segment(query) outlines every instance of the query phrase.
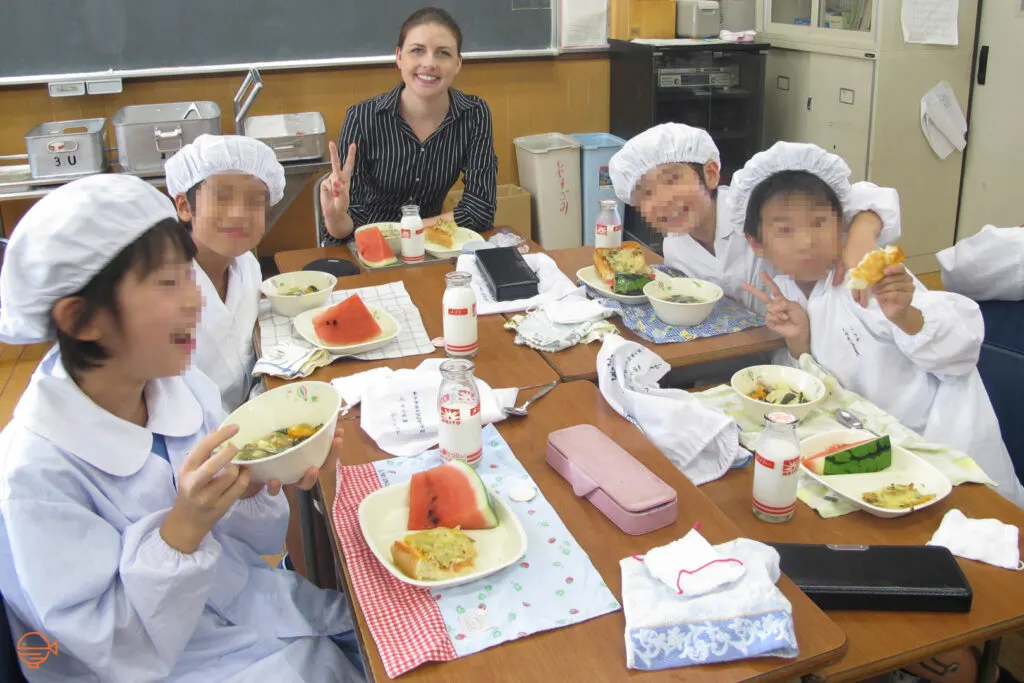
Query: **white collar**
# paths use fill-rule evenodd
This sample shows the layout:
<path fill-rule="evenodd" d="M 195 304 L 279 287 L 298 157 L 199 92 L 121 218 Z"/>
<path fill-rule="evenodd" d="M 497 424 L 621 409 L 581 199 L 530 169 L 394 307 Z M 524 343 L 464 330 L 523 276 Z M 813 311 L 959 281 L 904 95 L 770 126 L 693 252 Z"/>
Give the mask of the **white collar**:
<path fill-rule="evenodd" d="M 174 437 L 189 437 L 199 432 L 203 424 L 203 413 L 201 405 L 181 376 L 151 380 L 144 389 L 149 417 L 147 428 L 141 427 L 117 417 L 95 404 L 67 374 L 55 346 L 43 360 L 14 411 L 14 420 L 66 452 L 74 455 L 108 474 L 123 477 L 133 475 L 141 469 L 151 454 L 153 433 Z"/>

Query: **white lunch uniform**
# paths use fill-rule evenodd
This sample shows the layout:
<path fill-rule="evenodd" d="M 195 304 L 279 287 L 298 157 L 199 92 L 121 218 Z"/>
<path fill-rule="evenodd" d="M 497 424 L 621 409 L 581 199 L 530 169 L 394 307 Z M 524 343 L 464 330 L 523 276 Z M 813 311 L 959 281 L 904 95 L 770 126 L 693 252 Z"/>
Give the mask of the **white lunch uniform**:
<path fill-rule="evenodd" d="M 976 367 L 985 329 L 977 303 L 957 294 L 927 290 L 918 281 L 912 304 L 924 314 L 924 328 L 916 335 L 907 335 L 885 317 L 874 298 L 866 310 L 856 303 L 846 288 L 831 286 L 832 274 L 817 283 L 808 299 L 788 275 L 775 278 L 784 296 L 806 308 L 811 326 L 811 355 L 846 388 L 866 398 L 927 440 L 951 446 L 969 454 L 998 485 L 997 492 L 1024 509 L 1024 489 L 1019 482 L 1001 436 L 998 421 Z M 775 356 L 778 363 L 796 365 L 786 348 Z"/>
<path fill-rule="evenodd" d="M 176 473 L 198 440 L 217 426 L 223 415 L 215 387 L 199 372 L 148 382 L 144 394 L 149 414 L 147 429 L 124 421 L 94 404 L 67 375 L 55 348 L 44 358 L 0 438 L 0 583 L 14 639 L 34 630 L 57 644 L 59 654 L 24 672 L 30 682 L 93 681 L 106 683 L 264 681 L 300 683 L 363 680 L 360 674 L 327 636 L 352 629 L 352 620 L 343 595 L 317 588 L 294 572 L 269 568 L 259 555 L 280 553 L 289 521 L 285 496 L 262 493 L 234 504 L 192 555 L 178 552 L 164 542 L 158 529 L 176 498 Z M 169 461 L 154 453 L 154 433 L 163 435 Z"/>
<path fill-rule="evenodd" d="M 228 270 L 227 301 L 221 300 L 213 283 L 198 263 L 194 263 L 195 277 L 203 296 L 203 306 L 197 334 L 194 364 L 218 386 L 225 412 L 230 413 L 247 400 L 255 361 L 253 338 L 254 327 L 258 319 L 259 289 L 262 279 L 259 262 L 252 253 L 246 252 L 232 261 Z"/>
<path fill-rule="evenodd" d="M 717 221 L 713 255 L 688 234 L 668 234 L 664 241 L 664 259 L 666 264 L 684 272 L 689 276 L 710 281 L 722 287 L 725 295 L 741 303 L 749 309 L 763 314 L 766 306 L 742 288 L 744 283 L 763 289 L 760 273 L 765 272 L 774 277 L 777 272 L 769 262 L 757 256 L 747 241 L 742 224 L 733 220 L 735 211 L 731 204 L 730 187 L 720 186 L 717 195 Z M 901 236 L 900 214 L 898 192 L 889 188 L 882 188 L 866 181 L 852 184 L 850 196 L 844 211 L 847 224 L 861 211 L 874 211 L 882 219 L 882 229 L 878 238 L 879 245 L 883 246 L 895 243 Z"/>
<path fill-rule="evenodd" d="M 995 300 L 1016 301 L 1024 299 L 1024 227 L 998 228 L 987 224 L 978 234 L 960 241 L 954 246 L 941 251 L 937 255 L 941 269 L 942 279 L 946 289 L 979 301 Z"/>

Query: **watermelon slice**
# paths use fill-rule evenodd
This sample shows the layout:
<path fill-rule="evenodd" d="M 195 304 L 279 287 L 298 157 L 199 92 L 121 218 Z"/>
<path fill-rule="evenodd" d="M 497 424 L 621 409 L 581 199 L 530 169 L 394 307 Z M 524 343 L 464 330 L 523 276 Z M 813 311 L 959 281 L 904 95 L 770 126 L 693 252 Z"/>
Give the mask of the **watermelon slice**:
<path fill-rule="evenodd" d="M 838 444 L 820 453 L 805 459 L 804 464 L 813 472 L 820 475 L 856 474 L 878 472 L 889 468 L 892 463 L 892 450 L 889 436 L 882 437 L 853 444 Z"/>
<path fill-rule="evenodd" d="M 373 227 L 358 231 L 355 235 L 356 246 L 361 260 L 369 267 L 377 268 L 398 263 L 395 255 L 378 227 Z"/>
<path fill-rule="evenodd" d="M 383 333 L 380 325 L 358 295 L 354 295 L 316 315 L 313 319 L 313 325 L 316 336 L 328 346 L 346 346 L 366 342 L 378 337 Z"/>
<path fill-rule="evenodd" d="M 473 467 L 460 461 L 453 461 L 412 476 L 410 484 L 410 506 L 408 524 L 409 530 L 422 530 L 440 527 L 454 528 L 459 527 L 465 530 L 491 529 L 498 525 L 497 516 L 490 502 L 486 488 Z"/>

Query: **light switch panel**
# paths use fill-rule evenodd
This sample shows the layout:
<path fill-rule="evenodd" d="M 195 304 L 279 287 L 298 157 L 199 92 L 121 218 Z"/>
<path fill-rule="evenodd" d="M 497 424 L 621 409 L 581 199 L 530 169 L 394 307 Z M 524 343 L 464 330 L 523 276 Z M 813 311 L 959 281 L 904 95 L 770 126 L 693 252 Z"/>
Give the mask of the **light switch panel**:
<path fill-rule="evenodd" d="M 855 101 L 855 91 L 852 89 L 844 88 L 840 88 L 839 95 L 839 99 L 841 103 L 849 105 L 853 105 Z"/>
<path fill-rule="evenodd" d="M 777 87 L 779 90 L 788 91 L 790 88 L 789 78 L 785 76 L 777 76 Z"/>

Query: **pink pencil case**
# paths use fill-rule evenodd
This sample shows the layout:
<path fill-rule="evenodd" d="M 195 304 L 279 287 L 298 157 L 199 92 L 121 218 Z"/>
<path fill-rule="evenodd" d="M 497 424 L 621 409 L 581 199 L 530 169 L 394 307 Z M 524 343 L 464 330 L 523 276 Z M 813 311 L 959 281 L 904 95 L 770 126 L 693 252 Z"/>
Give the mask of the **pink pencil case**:
<path fill-rule="evenodd" d="M 578 425 L 550 433 L 548 438 L 547 463 L 570 483 L 576 495 L 587 499 L 624 532 L 633 535 L 641 535 L 674 523 L 677 518 L 677 493 L 636 459 L 593 425 Z"/>

